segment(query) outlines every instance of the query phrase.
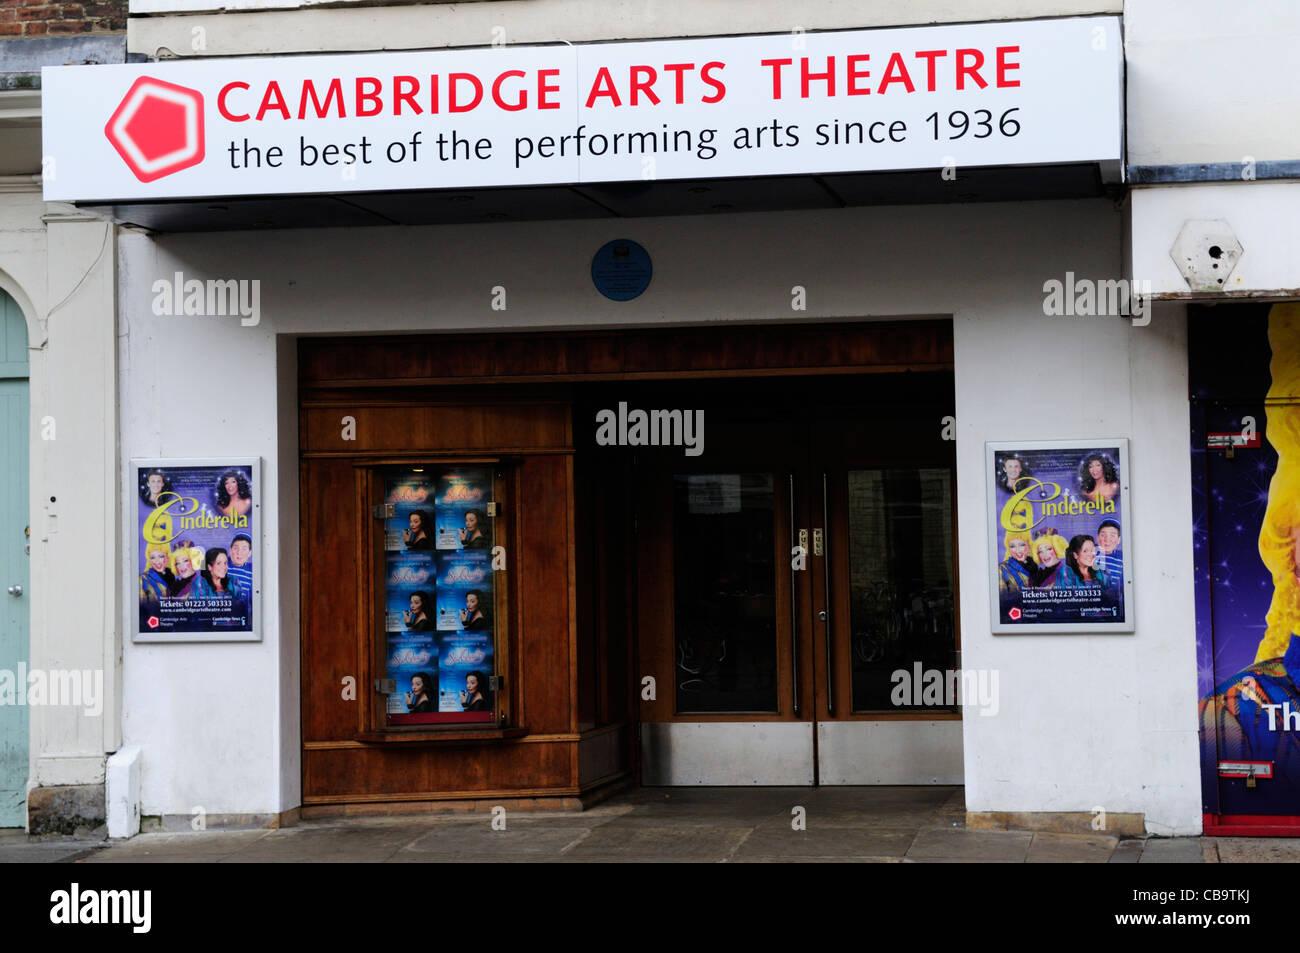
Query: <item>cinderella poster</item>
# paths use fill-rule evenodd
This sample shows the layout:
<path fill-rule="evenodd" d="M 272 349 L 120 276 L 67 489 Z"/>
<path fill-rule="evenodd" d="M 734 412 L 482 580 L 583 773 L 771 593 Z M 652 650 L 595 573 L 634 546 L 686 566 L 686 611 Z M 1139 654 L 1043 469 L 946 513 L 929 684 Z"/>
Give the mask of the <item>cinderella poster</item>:
<path fill-rule="evenodd" d="M 138 586 L 136 641 L 203 640 L 254 640 L 258 637 L 255 619 L 260 600 L 260 582 L 257 576 L 259 525 L 259 473 L 257 460 L 221 461 L 132 460 L 134 479 L 135 536 L 133 548 Z"/>
<path fill-rule="evenodd" d="M 987 444 L 993 633 L 1133 632 L 1130 566 L 1126 565 L 1128 500 L 1127 440 L 994 443 Z"/>

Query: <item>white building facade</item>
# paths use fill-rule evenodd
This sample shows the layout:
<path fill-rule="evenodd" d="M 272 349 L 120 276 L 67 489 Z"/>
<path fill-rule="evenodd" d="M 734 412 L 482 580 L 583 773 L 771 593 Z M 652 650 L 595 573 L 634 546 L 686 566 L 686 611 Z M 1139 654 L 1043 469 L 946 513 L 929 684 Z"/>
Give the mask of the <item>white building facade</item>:
<path fill-rule="evenodd" d="M 132 3 L 126 49 L 143 63 L 47 70 L 43 83 L 45 196 L 17 191 L 5 205 L 0 280 L 27 317 L 31 359 L 31 667 L 103 669 L 103 712 L 32 708 L 28 787 L 102 793 L 115 837 L 135 832 L 141 815 L 166 825 L 281 824 L 312 813 L 430 810 L 460 802 L 579 807 L 627 784 L 964 784 L 969 824 L 1182 835 L 1238 824 L 1284 827 L 1289 740 L 1244 751 L 1211 691 L 1248 662 L 1216 669 L 1214 645 L 1259 639 L 1264 613 L 1240 631 L 1205 614 L 1217 540 L 1196 494 L 1219 479 L 1198 426 L 1204 352 L 1215 347 L 1207 316 L 1246 298 L 1261 330 L 1266 305 L 1300 298 L 1291 210 L 1300 158 L 1280 49 L 1300 31 L 1300 14 L 1253 2 L 1229 35 L 1211 4 L 1004 1 L 967 9 L 919 0 L 882 11 L 803 3 L 797 24 L 779 3 L 573 3 L 561 0 L 370 6 L 151 0 Z M 1004 461 L 1061 446 L 1085 462 L 1093 448 L 1124 462 L 1109 496 L 1081 474 L 1086 517 L 1049 535 L 1099 552 L 1108 500 L 1123 531 L 1117 631 L 1095 631 L 1087 615 L 1017 630 L 998 582 L 1017 528 L 999 522 Z M 256 463 L 249 524 L 255 579 L 248 630 L 160 636 L 141 609 L 147 471 L 179 480 L 199 462 L 220 474 Z M 617 64 L 590 120 L 589 137 L 640 107 L 634 122 L 695 131 L 689 157 L 561 155 L 542 113 L 510 109 L 520 88 L 567 116 L 570 75 L 590 94 L 603 61 Z M 444 488 L 482 481 L 494 560 L 476 598 L 492 609 L 422 634 L 416 597 L 438 607 L 472 520 L 442 541 Z M 142 76 L 202 92 L 199 159 L 171 140 L 174 170 L 107 138 Z M 306 163 L 305 143 L 397 141 L 403 88 L 428 131 L 497 138 L 493 158 L 420 166 Z M 701 409 L 702 451 L 604 440 L 591 410 L 629 406 Z M 427 560 L 439 583 L 410 593 L 392 581 L 426 557 L 398 533 L 419 531 L 403 490 L 428 486 L 440 535 Z M 867 139 L 858 149 L 780 153 L 781 136 L 859 119 Z M 897 672 L 964 671 L 980 689 L 960 698 L 899 694 Z M 218 548 L 232 564 L 239 499 L 204 503 L 231 543 L 197 542 L 209 585 Z M 393 660 L 426 644 L 440 698 L 423 710 L 411 668 Z M 492 692 L 465 698 L 456 652 L 473 648 Z M 456 72 L 474 73 L 487 114 L 456 108 Z M 1259 473 L 1286 472 L 1260 418 Z M 718 158 L 701 159 L 703 125 L 723 128 Z M 1249 785 L 1223 762 L 1269 764 Z M 1039 508 L 1024 531 L 1034 545 L 1052 520 Z M 493 90 L 494 55 L 521 73 Z M 738 126 L 771 133 L 741 153 Z M 73 606 L 60 566 L 81 564 Z M 1280 588 L 1274 565 L 1237 564 Z M 912 142 L 885 141 L 904 112 Z M 343 105 L 320 102 L 338 75 Z M 906 83 L 886 51 L 905 52 Z M 87 90 L 102 83 L 111 117 Z"/>

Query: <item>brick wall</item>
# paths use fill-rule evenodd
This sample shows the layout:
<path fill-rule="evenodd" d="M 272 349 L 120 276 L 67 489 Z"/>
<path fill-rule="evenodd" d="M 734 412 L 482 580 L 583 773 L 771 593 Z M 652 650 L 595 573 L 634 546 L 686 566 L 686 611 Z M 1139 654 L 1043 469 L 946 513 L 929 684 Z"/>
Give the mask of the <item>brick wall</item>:
<path fill-rule="evenodd" d="M 125 31 L 128 0 L 84 0 L 80 2 L 60 2 L 56 0 L 0 0 L 0 38 L 97 34 Z"/>

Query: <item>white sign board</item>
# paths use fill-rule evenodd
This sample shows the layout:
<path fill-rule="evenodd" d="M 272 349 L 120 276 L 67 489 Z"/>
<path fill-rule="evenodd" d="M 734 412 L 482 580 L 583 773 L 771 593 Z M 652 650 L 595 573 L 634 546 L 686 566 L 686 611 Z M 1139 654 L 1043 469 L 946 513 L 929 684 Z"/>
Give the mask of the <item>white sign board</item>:
<path fill-rule="evenodd" d="M 273 58 L 227 58 L 126 65 L 54 67 L 43 70 L 44 196 L 51 201 L 106 201 L 459 188 L 897 170 L 1117 161 L 1122 153 L 1122 46 L 1117 16 L 930 27 L 646 42 Z"/>

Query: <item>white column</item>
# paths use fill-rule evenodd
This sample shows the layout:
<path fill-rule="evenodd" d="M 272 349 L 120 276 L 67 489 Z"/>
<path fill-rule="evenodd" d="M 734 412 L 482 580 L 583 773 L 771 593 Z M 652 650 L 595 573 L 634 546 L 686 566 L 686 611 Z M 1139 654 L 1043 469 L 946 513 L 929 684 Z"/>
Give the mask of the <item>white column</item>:
<path fill-rule="evenodd" d="M 98 675 L 103 697 L 95 701 L 98 713 L 83 707 L 34 706 L 31 711 L 31 768 L 29 787 L 103 784 L 105 777 L 105 754 L 120 745 L 120 624 L 118 574 L 119 503 L 117 455 L 115 233 L 113 225 L 93 215 L 55 207 L 43 219 L 47 226 L 47 308 L 41 345 L 44 374 L 33 380 L 32 405 L 40 410 L 33 433 L 31 572 L 32 602 L 30 665 L 32 669 L 88 671 Z M 46 417 L 54 431 L 47 440 L 40 422 Z"/>

